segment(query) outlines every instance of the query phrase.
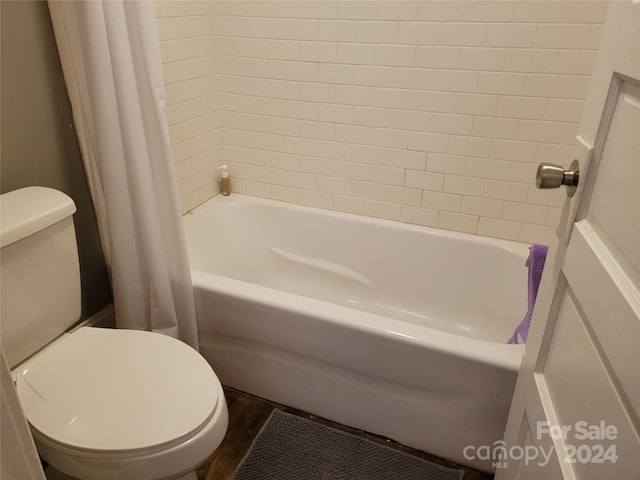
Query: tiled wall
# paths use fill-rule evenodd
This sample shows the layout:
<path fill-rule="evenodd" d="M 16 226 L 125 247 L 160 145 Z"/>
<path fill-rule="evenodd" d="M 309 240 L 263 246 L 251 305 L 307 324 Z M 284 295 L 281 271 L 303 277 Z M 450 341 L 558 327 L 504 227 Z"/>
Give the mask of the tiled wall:
<path fill-rule="evenodd" d="M 169 104 L 170 131 L 184 211 L 217 194 L 216 166 L 229 163 L 233 191 L 308 205 L 529 242 L 547 242 L 564 192 L 536 190 L 533 182 L 538 161 L 568 164 L 608 5 L 606 1 L 327 1 L 157 1 L 157 10 Z"/>

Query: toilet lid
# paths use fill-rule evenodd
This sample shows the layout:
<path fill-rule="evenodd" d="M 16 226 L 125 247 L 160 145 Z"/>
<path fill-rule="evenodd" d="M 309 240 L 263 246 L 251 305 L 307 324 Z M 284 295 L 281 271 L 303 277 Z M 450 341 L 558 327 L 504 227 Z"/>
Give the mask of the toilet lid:
<path fill-rule="evenodd" d="M 155 447 L 177 443 L 205 424 L 213 414 L 218 401 L 219 382 L 210 366 L 198 352 L 182 342 L 161 334 L 142 331 L 83 327 L 65 336 L 19 369 L 16 384 L 18 396 L 31 426 L 54 441 L 83 450 L 102 451 L 128 451 Z"/>

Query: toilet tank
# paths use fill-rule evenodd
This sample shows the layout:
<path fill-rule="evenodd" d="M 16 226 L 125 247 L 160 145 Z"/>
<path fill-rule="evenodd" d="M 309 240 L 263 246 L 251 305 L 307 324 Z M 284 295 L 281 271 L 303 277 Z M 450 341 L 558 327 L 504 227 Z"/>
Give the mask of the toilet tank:
<path fill-rule="evenodd" d="M 76 209 L 73 200 L 64 193 L 45 187 L 27 187 L 0 195 L 0 290 L 0 339 L 6 358 L 12 368 L 66 331 L 72 325 L 79 320 L 81 311 L 81 297 L 79 263 L 75 232 L 72 216 Z"/>

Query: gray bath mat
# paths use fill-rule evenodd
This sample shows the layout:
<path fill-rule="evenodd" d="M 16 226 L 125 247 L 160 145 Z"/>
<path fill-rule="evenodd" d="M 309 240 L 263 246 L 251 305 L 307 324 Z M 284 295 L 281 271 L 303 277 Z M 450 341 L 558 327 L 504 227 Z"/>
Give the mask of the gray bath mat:
<path fill-rule="evenodd" d="M 249 451 L 234 474 L 233 480 L 422 480 L 461 480 L 464 474 L 462 470 L 449 469 L 408 454 L 297 416 L 274 410 L 254 441 Z"/>

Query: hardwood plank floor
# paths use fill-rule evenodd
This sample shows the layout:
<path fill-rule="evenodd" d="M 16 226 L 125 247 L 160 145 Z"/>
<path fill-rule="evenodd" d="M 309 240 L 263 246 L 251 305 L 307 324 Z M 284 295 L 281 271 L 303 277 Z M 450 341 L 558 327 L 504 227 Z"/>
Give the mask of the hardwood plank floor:
<path fill-rule="evenodd" d="M 464 467 L 421 451 L 415 450 L 383 437 L 341 425 L 319 417 L 279 404 L 235 390 L 225 387 L 225 394 L 229 411 L 229 427 L 223 443 L 207 460 L 197 471 L 198 480 L 226 480 L 231 479 L 234 471 L 246 454 L 259 431 L 271 413 L 275 409 L 302 416 L 337 429 L 349 432 L 372 441 L 416 456 L 447 467 L 464 469 L 465 473 L 464 480 L 491 480 L 494 476 Z"/>

